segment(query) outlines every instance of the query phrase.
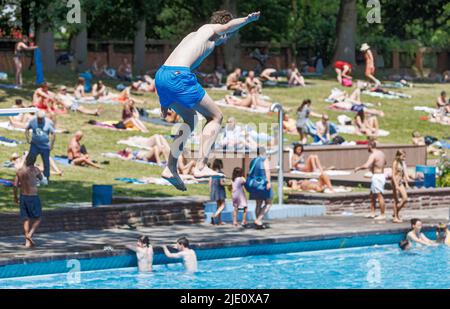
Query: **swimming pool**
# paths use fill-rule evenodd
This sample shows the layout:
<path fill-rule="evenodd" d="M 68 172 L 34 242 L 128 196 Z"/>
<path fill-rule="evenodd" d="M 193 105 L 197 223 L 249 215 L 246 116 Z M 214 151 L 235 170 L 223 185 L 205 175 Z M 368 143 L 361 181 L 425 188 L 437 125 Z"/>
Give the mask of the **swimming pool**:
<path fill-rule="evenodd" d="M 77 274 L 60 274 L 9 279 L 0 279 L 0 287 L 7 288 L 79 289 L 83 288 L 106 289 L 125 289 L 134 288 L 151 289 L 155 288 L 164 289 L 201 289 L 205 288 L 218 289 L 269 289 L 350 288 L 427 288 L 450 288 L 450 248 L 441 247 L 420 249 L 413 252 L 401 252 L 396 245 L 378 246 L 271 255 L 267 255 L 200 261 L 199 272 L 193 275 L 184 274 L 181 264 L 156 265 L 152 274 L 139 274 L 135 267 L 84 272 Z"/>

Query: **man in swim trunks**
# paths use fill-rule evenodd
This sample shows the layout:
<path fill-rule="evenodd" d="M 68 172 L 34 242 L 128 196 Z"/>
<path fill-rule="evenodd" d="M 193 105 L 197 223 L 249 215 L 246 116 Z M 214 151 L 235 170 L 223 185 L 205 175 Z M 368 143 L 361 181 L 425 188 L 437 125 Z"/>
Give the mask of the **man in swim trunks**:
<path fill-rule="evenodd" d="M 226 82 L 227 89 L 229 90 L 238 91 L 244 91 L 245 88 L 243 84 L 240 80 L 240 79 L 242 72 L 240 68 L 236 68 L 234 72 L 228 75 Z"/>
<path fill-rule="evenodd" d="M 82 147 L 80 142 L 84 135 L 82 131 L 77 131 L 71 139 L 69 143 L 68 150 L 68 157 L 69 163 L 78 166 L 91 166 L 98 169 L 102 167 L 92 161 L 86 151 L 82 151 Z"/>
<path fill-rule="evenodd" d="M 212 53 L 215 47 L 224 43 L 241 28 L 250 23 L 259 20 L 260 12 L 253 13 L 244 18 L 233 19 L 232 14 L 226 11 L 218 11 L 213 14 L 210 24 L 203 25 L 198 30 L 187 35 L 172 53 L 156 74 L 155 84 L 160 100 L 162 115 L 165 119 L 168 109 L 172 109 L 183 118 L 185 123 L 181 126 L 171 148 L 171 152 L 167 168 L 163 171 L 162 176 L 170 182 L 178 189 L 183 191 L 187 190 L 177 171 L 177 164 L 178 158 L 197 123 L 197 111 L 206 118 L 207 123 L 203 129 L 198 161 L 193 171 L 194 177 L 198 178 L 211 177 L 223 177 L 223 174 L 212 171 L 206 164 L 212 147 L 220 130 L 223 115 L 212 99 L 199 84 L 193 70 L 200 66 L 204 59 Z"/>
<path fill-rule="evenodd" d="M 14 199 L 15 203 L 20 205 L 20 216 L 24 221 L 23 225 L 25 240 L 25 247 L 30 248 L 34 246 L 34 243 L 32 237 L 41 222 L 41 202 L 38 193 L 38 182 L 43 179 L 43 177 L 39 169 L 34 166 L 36 158 L 30 155 L 28 155 L 25 161 L 25 165 L 17 171 L 13 190 L 14 192 Z M 17 195 L 17 188 L 20 188 L 20 200 Z"/>
<path fill-rule="evenodd" d="M 375 83 L 376 87 L 377 87 L 381 86 L 381 82 L 374 76 L 375 74 L 375 66 L 374 57 L 369 45 L 366 43 L 364 43 L 361 48 L 361 52 L 363 52 L 365 59 L 366 66 L 365 71 L 365 76 L 370 80 Z"/>
<path fill-rule="evenodd" d="M 377 148 L 377 144 L 374 138 L 368 138 L 368 150 L 371 154 L 367 162 L 363 165 L 354 169 L 355 172 L 358 172 L 359 170 L 370 169 L 373 175 L 372 180 L 370 195 L 371 199 L 371 214 L 366 217 L 378 220 L 385 220 L 385 202 L 383 197 L 386 180 L 384 172 L 384 169 L 386 165 L 386 158 L 384 153 Z M 378 200 L 381 214 L 378 216 L 375 215 L 376 197 Z"/>

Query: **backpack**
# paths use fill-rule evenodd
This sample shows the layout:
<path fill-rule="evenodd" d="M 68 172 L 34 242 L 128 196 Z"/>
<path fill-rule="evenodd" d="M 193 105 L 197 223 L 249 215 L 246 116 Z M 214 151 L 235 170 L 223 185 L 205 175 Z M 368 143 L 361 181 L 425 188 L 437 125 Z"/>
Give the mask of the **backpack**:
<path fill-rule="evenodd" d="M 334 145 L 339 145 L 344 143 L 345 141 L 346 140 L 342 137 L 338 135 L 339 136 L 336 136 L 332 139 L 331 144 Z"/>
<path fill-rule="evenodd" d="M 250 169 L 246 181 L 245 185 L 244 185 L 246 190 L 250 193 L 252 193 L 258 191 L 264 191 L 266 188 L 267 181 L 265 177 L 257 176 L 252 176 L 252 174 L 254 170 L 257 163 L 256 160 L 260 160 L 259 158 L 255 159 L 254 163 Z"/>

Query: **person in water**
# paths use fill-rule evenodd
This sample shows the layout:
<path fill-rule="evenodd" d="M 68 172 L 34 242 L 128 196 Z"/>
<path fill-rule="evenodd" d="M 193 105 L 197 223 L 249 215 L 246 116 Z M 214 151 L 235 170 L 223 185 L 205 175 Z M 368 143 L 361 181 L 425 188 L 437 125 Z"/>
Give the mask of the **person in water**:
<path fill-rule="evenodd" d="M 172 259 L 182 259 L 185 268 L 187 272 L 192 273 L 197 272 L 197 259 L 196 254 L 194 250 L 190 249 L 189 245 L 189 241 L 186 237 L 182 237 L 177 240 L 177 243 L 175 247 L 178 251 L 178 253 L 172 253 L 168 250 L 167 246 L 162 246 L 165 256 Z"/>
<path fill-rule="evenodd" d="M 162 172 L 162 177 L 167 180 L 179 190 L 183 191 L 187 190 L 177 171 L 177 165 L 178 157 L 182 152 L 188 139 L 193 131 L 197 123 L 197 112 L 206 118 L 206 124 L 203 129 L 198 160 L 193 171 L 194 177 L 198 178 L 213 177 L 223 177 L 224 175 L 213 171 L 206 164 L 213 145 L 220 131 L 223 115 L 212 99 L 199 84 L 195 75 L 192 71 L 199 67 L 205 58 L 211 54 L 216 47 L 224 43 L 241 28 L 250 23 L 257 21 L 260 16 L 260 12 L 250 14 L 246 17 L 234 19 L 230 12 L 224 10 L 216 12 L 212 15 L 210 23 L 202 26 L 198 30 L 187 35 L 175 49 L 156 74 L 155 85 L 160 100 L 162 116 L 165 118 L 169 109 L 173 110 L 183 119 L 184 123 L 180 128 L 171 148 L 171 152 L 167 168 Z"/>
<path fill-rule="evenodd" d="M 422 231 L 423 224 L 421 220 L 419 219 L 411 219 L 411 226 L 412 230 L 407 234 L 407 240 L 414 244 L 420 244 L 426 246 L 435 246 L 438 244 L 437 243 L 427 238 Z"/>
<path fill-rule="evenodd" d="M 141 236 L 137 241 L 136 246 L 126 246 L 131 250 L 135 252 L 137 260 L 139 272 L 151 272 L 153 268 L 153 261 L 154 253 L 153 248 L 148 237 L 146 236 Z"/>

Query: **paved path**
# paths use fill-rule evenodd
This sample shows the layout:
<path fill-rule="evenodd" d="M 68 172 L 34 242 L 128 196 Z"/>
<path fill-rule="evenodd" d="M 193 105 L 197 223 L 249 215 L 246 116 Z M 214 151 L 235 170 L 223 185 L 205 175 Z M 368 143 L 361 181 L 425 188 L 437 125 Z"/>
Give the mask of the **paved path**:
<path fill-rule="evenodd" d="M 74 255 L 85 256 L 101 256 L 106 246 L 112 247 L 118 254 L 123 251 L 125 244 L 134 244 L 139 235 L 145 234 L 150 237 L 154 245 L 167 244 L 173 244 L 179 236 L 187 236 L 193 244 L 204 247 L 223 246 L 267 242 L 282 242 L 298 240 L 315 239 L 358 234 L 397 232 L 406 230 L 409 226 L 408 222 L 401 224 L 394 224 L 390 222 L 379 222 L 361 217 L 326 216 L 322 217 L 301 218 L 270 222 L 270 228 L 266 230 L 260 230 L 236 228 L 230 225 L 215 227 L 206 224 L 196 225 L 182 225 L 142 228 L 137 230 L 121 229 L 115 229 L 98 231 L 62 232 L 35 235 L 37 247 L 33 249 L 24 249 L 22 236 L 0 237 L 0 265 L 33 260 L 46 260 L 73 257 Z M 414 217 L 421 218 L 426 225 L 434 225 L 438 222 L 448 222 L 448 209 L 417 210 L 408 210 L 404 212 L 404 219 L 408 220 Z"/>

